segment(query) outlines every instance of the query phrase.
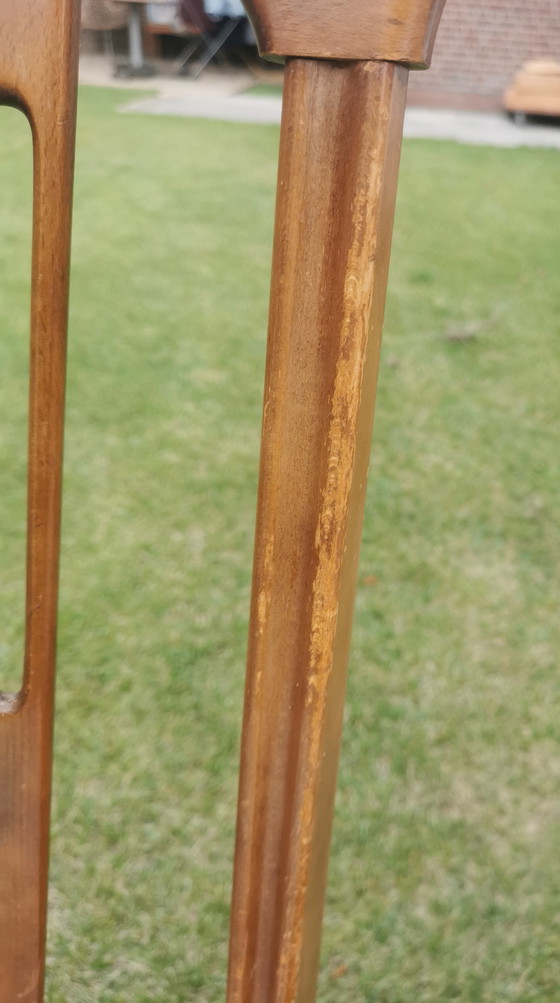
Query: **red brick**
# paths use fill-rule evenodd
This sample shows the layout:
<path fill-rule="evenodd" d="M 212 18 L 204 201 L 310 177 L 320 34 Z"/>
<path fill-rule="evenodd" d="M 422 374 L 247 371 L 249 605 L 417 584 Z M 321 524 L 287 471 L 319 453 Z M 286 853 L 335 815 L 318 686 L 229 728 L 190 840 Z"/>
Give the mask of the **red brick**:
<path fill-rule="evenodd" d="M 529 59 L 558 59 L 560 55 L 560 0 L 447 0 L 435 47 L 431 69 L 426 72 L 412 72 L 410 83 L 411 102 L 418 103 L 422 97 L 432 105 L 437 104 L 439 94 L 443 105 L 455 104 L 459 107 L 499 106 L 502 94 L 522 64 Z"/>

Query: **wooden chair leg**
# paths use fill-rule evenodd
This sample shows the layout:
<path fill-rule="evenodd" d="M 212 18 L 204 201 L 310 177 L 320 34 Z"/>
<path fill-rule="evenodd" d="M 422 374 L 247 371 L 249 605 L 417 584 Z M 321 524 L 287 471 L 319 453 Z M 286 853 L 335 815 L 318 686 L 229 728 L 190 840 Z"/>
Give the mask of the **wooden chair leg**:
<path fill-rule="evenodd" d="M 264 53 L 288 53 L 281 140 L 254 571 L 231 924 L 228 1003 L 310 1003 L 314 1000 L 354 596 L 370 445 L 408 73 L 407 63 L 426 63 L 441 3 L 429 5 L 423 0 L 349 0 L 336 6 L 339 30 L 351 23 L 352 39 L 331 30 L 334 5 L 314 0 L 294 5 L 288 0 L 256 0 L 248 4 Z M 376 59 L 367 59 L 367 41 L 354 25 L 372 28 L 372 11 L 380 20 L 372 36 Z M 320 30 L 312 32 L 311 16 L 324 32 L 325 59 L 305 58 L 305 46 L 321 46 Z M 415 21 L 415 43 L 410 43 L 410 21 Z"/>
<path fill-rule="evenodd" d="M 34 187 L 28 491 L 27 585 L 25 659 L 22 689 L 16 694 L 4 694 L 0 704 L 0 1003 L 40 1003 L 43 997 L 46 915 L 53 695 L 55 651 L 68 281 L 79 20 L 79 3 L 69 0 L 0 0 L 0 102 L 21 108 L 31 122 L 34 159 Z"/>

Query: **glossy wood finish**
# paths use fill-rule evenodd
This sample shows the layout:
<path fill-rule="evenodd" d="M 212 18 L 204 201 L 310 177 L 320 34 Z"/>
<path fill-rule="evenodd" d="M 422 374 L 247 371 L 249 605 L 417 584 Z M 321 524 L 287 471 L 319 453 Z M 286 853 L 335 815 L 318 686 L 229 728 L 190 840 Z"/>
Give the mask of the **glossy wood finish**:
<path fill-rule="evenodd" d="M 43 997 L 51 762 L 53 685 L 54 679 L 65 364 L 72 181 L 79 21 L 79 4 L 74 0 L 0 0 L 0 102 L 21 108 L 31 122 L 34 158 L 34 194 L 31 328 L 26 634 L 23 686 L 20 694 L 2 696 L 0 703 L 0 1003 L 40 1003 Z"/>
<path fill-rule="evenodd" d="M 262 55 L 271 58 L 290 56 L 351 60 L 382 60 L 400 62 L 416 68 L 424 68 L 429 65 L 436 33 L 446 0 L 243 0 L 252 21 Z"/>
<path fill-rule="evenodd" d="M 312 1003 L 315 987 L 355 585 L 369 455 L 408 70 L 395 64 L 376 62 L 336 63 L 295 59 L 288 63 L 285 82 L 252 604 L 232 914 L 228 1003 Z"/>

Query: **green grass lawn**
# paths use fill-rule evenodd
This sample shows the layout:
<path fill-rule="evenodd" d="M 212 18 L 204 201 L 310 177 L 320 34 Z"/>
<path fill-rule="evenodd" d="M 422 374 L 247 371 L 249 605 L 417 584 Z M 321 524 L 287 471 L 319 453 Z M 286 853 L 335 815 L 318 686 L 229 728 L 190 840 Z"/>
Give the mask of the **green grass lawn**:
<path fill-rule="evenodd" d="M 560 636 L 559 597 L 560 240 L 557 151 L 484 149 L 418 140 L 404 147 L 334 836 L 319 998 L 326 1003 L 408 1003 L 558 1000 L 560 991 Z M 83 90 L 79 116 L 72 282 L 48 988 L 48 1003 L 218 1003 L 224 996 L 227 928 L 256 485 L 278 129 L 117 113 L 119 91 Z M 1 684 L 17 679 L 21 643 L 30 171 L 29 129 L 15 112 L 2 109 L 0 359 Z"/>
<path fill-rule="evenodd" d="M 266 97 L 282 97 L 283 92 L 283 88 L 281 84 L 258 83 L 248 88 L 245 94 L 249 96 Z"/>

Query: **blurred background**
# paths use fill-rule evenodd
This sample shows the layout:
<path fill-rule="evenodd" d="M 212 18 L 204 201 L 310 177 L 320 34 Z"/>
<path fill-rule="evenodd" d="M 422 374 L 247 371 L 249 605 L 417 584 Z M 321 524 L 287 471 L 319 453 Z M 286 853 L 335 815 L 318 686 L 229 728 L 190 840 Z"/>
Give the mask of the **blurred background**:
<path fill-rule="evenodd" d="M 432 132 L 404 142 L 360 574 L 318 998 L 329 1003 L 557 1001 L 560 879 L 559 492 L 560 318 L 557 125 L 508 123 L 500 111 L 503 91 L 526 60 L 550 61 L 559 19 L 551 4 L 522 22 L 523 5 L 449 2 L 431 72 L 413 75 L 412 99 L 473 99 L 469 110 L 423 112 Z M 178 74 L 186 45 L 204 38 L 152 33 L 141 9 L 139 66 L 152 77 L 133 73 L 129 3 L 122 28 L 84 30 L 77 147 L 70 329 L 47 1003 L 216 1003 L 224 998 L 228 918 L 277 161 L 281 70 L 262 67 L 241 21 L 201 73 L 204 48 L 195 49 Z M 0 646 L 3 689 L 17 689 L 21 678 L 32 159 L 30 129 L 19 112 L 1 108 L 0 394 Z M 211 33 L 239 14 L 210 11 Z M 468 121 L 468 143 L 447 139 L 450 120 L 460 133 Z M 482 42 L 484 25 L 501 40 Z M 479 99 L 493 100 L 493 111 L 480 111 Z"/>
<path fill-rule="evenodd" d="M 415 106 L 493 111 L 503 108 L 505 95 L 525 63 L 544 64 L 537 76 L 548 78 L 524 82 L 530 93 L 517 95 L 517 104 L 505 101 L 510 110 L 560 116 L 560 26 L 560 7 L 549 0 L 534 0 L 530 5 L 520 0 L 447 0 L 436 40 L 430 73 L 412 73 L 409 90 L 409 103 Z M 278 68 L 259 59 L 254 36 L 240 0 L 159 0 L 149 3 L 138 0 L 82 0 L 82 53 L 91 55 L 104 51 L 113 55 L 120 73 L 139 75 L 155 71 L 199 75 L 209 57 L 223 66 L 246 67 L 256 78 L 281 79 Z M 120 58 L 127 54 L 129 58 L 128 65 Z"/>

